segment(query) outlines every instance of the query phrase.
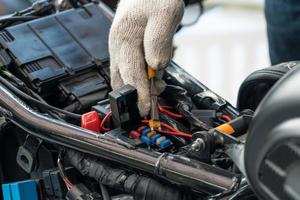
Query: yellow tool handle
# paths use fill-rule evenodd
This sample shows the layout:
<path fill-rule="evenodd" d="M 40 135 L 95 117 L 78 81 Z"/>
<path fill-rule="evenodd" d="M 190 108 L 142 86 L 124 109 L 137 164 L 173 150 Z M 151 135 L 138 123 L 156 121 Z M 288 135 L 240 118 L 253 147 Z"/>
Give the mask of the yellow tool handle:
<path fill-rule="evenodd" d="M 153 79 L 156 75 L 156 70 L 149 66 L 148 65 L 147 70 L 148 79 Z"/>
<path fill-rule="evenodd" d="M 226 123 L 224 124 L 223 124 L 215 128 L 215 130 L 216 130 L 223 133 L 230 135 L 232 135 L 235 131 L 234 129 L 230 124 Z"/>

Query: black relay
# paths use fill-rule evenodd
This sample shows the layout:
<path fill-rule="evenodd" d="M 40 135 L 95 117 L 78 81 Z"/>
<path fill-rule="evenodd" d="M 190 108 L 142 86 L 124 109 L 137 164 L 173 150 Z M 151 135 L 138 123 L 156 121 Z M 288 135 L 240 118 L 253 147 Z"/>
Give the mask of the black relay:
<path fill-rule="evenodd" d="M 109 96 L 112 114 L 113 122 L 115 126 L 116 127 L 120 127 L 126 130 L 130 130 L 138 125 L 137 123 L 140 122 L 140 117 L 137 105 L 137 91 L 133 86 L 129 85 L 126 85 L 122 87 L 109 93 Z"/>

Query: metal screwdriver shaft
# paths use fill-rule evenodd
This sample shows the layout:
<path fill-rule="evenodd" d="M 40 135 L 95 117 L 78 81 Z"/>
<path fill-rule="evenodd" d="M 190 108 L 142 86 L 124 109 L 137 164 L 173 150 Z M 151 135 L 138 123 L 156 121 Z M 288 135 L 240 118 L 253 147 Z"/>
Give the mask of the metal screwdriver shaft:
<path fill-rule="evenodd" d="M 150 81 L 150 89 L 151 107 L 151 112 L 150 114 L 151 118 L 149 121 L 149 127 L 153 130 L 157 129 L 160 130 L 161 128 L 159 117 L 158 103 L 157 102 L 158 96 L 158 92 L 154 80 L 155 82 L 156 71 L 152 68 L 149 65 L 148 67 L 148 78 Z"/>

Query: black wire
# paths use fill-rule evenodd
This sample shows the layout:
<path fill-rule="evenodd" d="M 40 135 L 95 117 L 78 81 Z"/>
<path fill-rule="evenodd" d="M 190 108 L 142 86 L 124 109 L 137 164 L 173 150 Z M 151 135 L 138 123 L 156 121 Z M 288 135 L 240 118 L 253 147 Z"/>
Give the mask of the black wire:
<path fill-rule="evenodd" d="M 101 193 L 103 200 L 111 200 L 111 198 L 106 187 L 101 183 L 99 183 L 101 191 Z"/>
<path fill-rule="evenodd" d="M 3 29 L 12 24 L 19 21 L 29 21 L 35 19 L 39 18 L 37 17 L 39 16 L 12 16 L 5 18 L 1 18 L 0 21 L 0 29 Z"/>
<path fill-rule="evenodd" d="M 0 18 L 0 23 L 12 22 L 23 21 L 29 21 L 40 17 L 36 16 L 12 16 L 10 17 L 4 18 Z"/>
<path fill-rule="evenodd" d="M 65 152 L 63 148 L 62 150 L 60 150 L 57 161 L 57 165 L 59 170 L 59 173 L 64 182 L 68 189 L 69 191 L 69 186 L 70 188 L 73 184 L 72 183 L 67 176 L 65 172 L 65 169 L 63 165 L 63 156 L 65 155 L 63 155 Z M 68 182 L 70 183 L 67 183 Z"/>
<path fill-rule="evenodd" d="M 183 116 L 187 119 L 191 126 L 191 129 L 197 129 L 199 128 L 203 130 L 207 131 L 211 129 L 212 128 L 207 125 L 207 124 L 203 122 L 199 119 L 191 112 L 189 111 L 187 106 L 184 106 L 180 107 L 178 111 L 179 111 L 180 114 L 185 115 Z"/>
<path fill-rule="evenodd" d="M 32 90 L 28 88 L 28 89 L 32 96 L 36 98 L 36 99 L 41 101 L 42 103 L 46 103 L 47 105 L 47 102 L 39 95 Z M 54 118 L 59 119 L 57 120 L 65 121 L 65 120 L 61 118 L 58 114 L 52 111 L 48 111 L 47 113 Z M 42 110 L 43 110 L 45 109 L 41 108 L 41 106 L 38 107 Z"/>
<path fill-rule="evenodd" d="M 2 70 L 4 71 L 0 71 L 0 73 L 6 77 L 11 83 L 12 84 L 19 89 L 24 92 L 28 94 L 29 93 L 34 97 L 42 102 L 46 103 L 45 100 L 32 90 L 28 88 L 24 82 L 14 75 L 9 72 L 10 71 Z"/>
<path fill-rule="evenodd" d="M 40 15 L 39 11 L 34 10 L 33 6 L 32 6 L 23 10 L 15 12 L 15 13 L 9 15 L 3 16 L 0 19 L 0 30 L 1 30 L 15 23 L 16 22 L 21 22 L 28 21 L 39 18 L 41 16 L 34 16 L 36 15 Z M 47 13 L 46 11 L 45 13 Z"/>
<path fill-rule="evenodd" d="M 40 101 L 28 95 L 20 90 L 14 86 L 8 81 L 1 76 L 0 77 L 0 82 L 10 89 L 12 91 L 18 95 L 26 99 L 27 100 L 37 104 L 47 109 L 61 113 L 69 117 L 77 119 L 81 119 L 81 115 L 79 114 L 74 113 L 66 111 L 50 105 L 46 103 Z"/>
<path fill-rule="evenodd" d="M 60 175 L 61 175 L 62 179 L 64 179 L 68 176 L 66 176 L 62 162 L 62 152 L 61 150 L 58 156 L 57 163 Z"/>
<path fill-rule="evenodd" d="M 68 0 L 68 1 L 71 5 L 72 7 L 76 8 L 80 7 L 78 5 L 78 1 L 76 0 Z"/>
<path fill-rule="evenodd" d="M 44 103 L 47 103 L 42 97 L 29 88 L 28 88 L 24 82 L 14 75 L 7 71 L 0 71 L 13 85 L 22 91 L 33 96 L 34 97 L 38 100 L 39 100 Z M 54 118 L 62 121 L 66 121 L 65 120 L 61 118 L 58 114 L 51 111 L 48 111 L 47 113 Z M 40 107 L 38 108 L 45 112 L 45 109 Z"/>

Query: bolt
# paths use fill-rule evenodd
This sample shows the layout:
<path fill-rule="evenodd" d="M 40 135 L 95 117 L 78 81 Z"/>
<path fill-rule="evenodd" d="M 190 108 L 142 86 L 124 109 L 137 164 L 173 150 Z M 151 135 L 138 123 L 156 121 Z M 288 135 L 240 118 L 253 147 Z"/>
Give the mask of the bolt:
<path fill-rule="evenodd" d="M 192 143 L 191 148 L 191 150 L 194 151 L 198 152 L 199 151 L 203 151 L 205 148 L 205 143 L 203 139 L 202 138 L 198 138 Z"/>

